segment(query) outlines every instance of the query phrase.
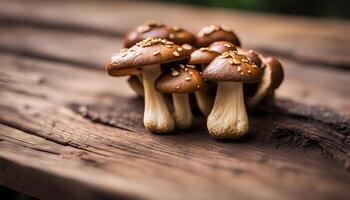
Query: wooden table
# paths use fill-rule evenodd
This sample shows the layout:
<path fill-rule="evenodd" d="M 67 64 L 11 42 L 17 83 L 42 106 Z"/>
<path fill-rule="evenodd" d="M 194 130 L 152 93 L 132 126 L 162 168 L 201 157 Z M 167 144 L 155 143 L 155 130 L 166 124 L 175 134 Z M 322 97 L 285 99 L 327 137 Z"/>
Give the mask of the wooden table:
<path fill-rule="evenodd" d="M 319 19 L 242 12 L 230 10 L 195 7 L 147 2 L 89 1 L 85 2 L 49 1 L 1 1 L 0 14 L 0 185 L 43 199 L 110 199 L 117 198 L 142 199 L 346 199 L 350 197 L 350 88 L 350 21 Z M 244 46 L 281 59 L 285 67 L 286 79 L 276 94 L 276 103 L 260 106 L 257 111 L 250 114 L 251 132 L 245 139 L 234 142 L 217 141 L 208 136 L 205 129 L 205 119 L 198 117 L 194 129 L 164 136 L 149 133 L 139 124 L 142 120 L 142 103 L 128 87 L 124 78 L 111 78 L 106 76 L 103 68 L 110 55 L 122 47 L 121 37 L 131 28 L 150 19 L 157 19 L 166 23 L 180 25 L 193 32 L 207 24 L 224 24 L 230 26 L 239 34 Z"/>

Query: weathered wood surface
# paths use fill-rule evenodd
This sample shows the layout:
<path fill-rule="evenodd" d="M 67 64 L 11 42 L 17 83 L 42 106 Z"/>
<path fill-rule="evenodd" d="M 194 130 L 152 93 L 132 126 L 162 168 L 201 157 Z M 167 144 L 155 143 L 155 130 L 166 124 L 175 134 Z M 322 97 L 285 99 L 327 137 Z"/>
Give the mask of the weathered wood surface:
<path fill-rule="evenodd" d="M 349 22 L 250 14 L 228 11 L 150 3 L 106 2 L 89 1 L 83 4 L 72 2 L 1 1 L 0 10 L 0 184 L 36 197 L 47 199 L 97 199 L 116 198 L 147 199 L 297 199 L 346 199 L 350 194 L 350 139 L 349 64 L 350 40 L 345 33 L 349 32 Z M 115 79 L 106 76 L 103 67 L 111 52 L 121 47 L 120 37 L 128 29 L 148 19 L 157 19 L 161 17 L 170 23 L 182 25 L 194 32 L 207 23 L 222 23 L 232 26 L 240 34 L 244 44 L 278 56 L 286 66 L 286 81 L 278 92 L 276 104 L 270 104 L 260 107 L 257 112 L 251 113 L 251 131 L 249 137 L 236 142 L 226 142 L 214 140 L 208 136 L 204 127 L 204 119 L 198 117 L 195 128 L 189 131 L 176 133 L 166 136 L 151 134 L 141 126 L 143 101 L 134 97 L 123 78 Z"/>

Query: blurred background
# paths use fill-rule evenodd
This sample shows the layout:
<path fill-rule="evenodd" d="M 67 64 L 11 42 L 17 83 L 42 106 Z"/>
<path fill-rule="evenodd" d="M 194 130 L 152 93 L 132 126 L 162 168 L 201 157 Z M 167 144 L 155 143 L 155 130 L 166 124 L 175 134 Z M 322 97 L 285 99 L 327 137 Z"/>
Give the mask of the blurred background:
<path fill-rule="evenodd" d="M 177 4 L 202 6 L 208 8 L 218 8 L 233 9 L 242 11 L 253 12 L 275 13 L 282 14 L 308 16 L 320 18 L 350 19 L 350 0 L 308 0 L 310 1 L 304 0 L 158 0 L 161 2 L 167 4 Z M 114 44 L 112 46 L 110 41 L 114 41 L 115 38 L 110 37 L 110 33 L 106 31 L 106 38 L 99 40 L 94 34 L 100 31 L 91 31 L 92 34 L 87 36 L 88 39 L 84 40 L 79 37 L 79 39 L 73 39 L 65 45 L 78 46 L 79 42 L 87 42 L 86 46 L 81 45 L 84 50 L 90 50 L 91 54 L 86 53 L 78 56 L 76 54 L 80 49 L 68 48 L 63 51 L 59 51 L 60 56 L 69 58 L 73 60 L 72 63 L 76 63 L 78 62 L 73 62 L 76 57 L 82 60 L 87 60 L 89 61 L 95 58 L 99 58 L 105 56 L 110 56 L 104 52 L 111 52 L 112 51 L 108 48 L 115 49 Z M 0 199 L 21 199 L 25 200 L 34 199 L 34 198 L 20 194 L 8 188 L 2 187 L 0 185 Z M 22 44 L 26 42 L 30 43 L 37 43 L 32 37 L 30 40 L 24 41 L 24 36 L 28 36 L 27 32 L 24 32 L 22 37 L 17 37 L 12 40 L 3 37 L 6 42 L 10 41 L 14 43 L 18 41 Z M 129 19 L 112 19 L 106 15 L 108 19 L 113 20 L 113 23 L 121 23 L 125 20 L 127 24 L 134 22 L 139 18 Z M 100 26 L 108 24 L 108 20 L 103 20 L 102 19 L 96 22 L 98 28 L 95 30 L 99 30 Z M 61 30 L 61 32 L 68 31 L 71 27 L 73 33 L 67 33 L 61 34 L 74 35 L 75 30 L 73 26 L 68 26 L 67 30 Z M 56 38 L 58 45 L 56 46 L 54 41 L 46 46 L 57 47 L 61 46 L 60 40 Z M 105 49 L 99 48 L 95 48 L 95 42 L 101 44 L 106 44 Z M 44 24 L 42 27 L 38 26 L 39 32 L 47 28 L 53 28 Z M 44 52 L 48 55 L 53 52 L 47 48 Z M 63 59 L 50 56 L 52 60 L 57 60 L 62 61 Z M 87 12 L 88 14 L 89 10 L 81 10 L 82 13 Z M 255 42 L 254 38 L 250 37 L 253 44 Z M 307 39 L 314 37 L 310 32 L 310 37 L 307 37 Z M 281 47 L 289 50 L 289 46 L 288 48 L 282 45 Z M 103 66 L 103 63 L 99 63 L 95 65 Z M 137 15 L 131 11 L 124 11 L 133 14 Z M 92 17 L 99 19 L 98 15 Z M 87 19 L 88 23 L 91 24 L 90 19 Z M 144 21 L 138 21 L 138 23 L 142 23 Z M 106 26 L 108 31 L 110 26 Z M 347 49 L 344 44 L 343 49 Z M 100 9 L 97 5 L 96 10 Z M 84 4 L 84 1 L 78 3 Z M 30 29 L 34 34 L 36 32 Z M 101 59 L 95 59 L 100 62 Z M 280 44 L 284 40 L 280 40 Z M 302 55 L 306 55 L 304 51 Z M 13 34 L 9 33 L 10 37 Z M 107 41 L 104 43 L 100 41 Z M 18 40 L 20 38 L 23 40 Z"/>
<path fill-rule="evenodd" d="M 243 10 L 247 10 L 256 11 L 277 13 L 298 15 L 302 15 L 320 17 L 345 18 L 350 18 L 350 0 L 331 0 L 333 1 L 325 0 L 261 0 L 162 0 L 165 2 L 169 2 L 185 4 L 190 4 L 202 6 L 219 7 L 231 8 Z"/>

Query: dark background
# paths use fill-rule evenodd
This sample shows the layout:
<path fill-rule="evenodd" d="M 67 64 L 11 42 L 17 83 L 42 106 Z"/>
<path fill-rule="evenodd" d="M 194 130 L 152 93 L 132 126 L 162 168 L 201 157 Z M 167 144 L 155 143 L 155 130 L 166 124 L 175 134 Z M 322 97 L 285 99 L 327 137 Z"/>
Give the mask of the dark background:
<path fill-rule="evenodd" d="M 350 18 L 350 0 L 164 0 L 162 1 L 177 3 L 190 4 L 202 6 L 221 7 L 255 11 L 287 14 L 311 16 L 333 18 Z"/>

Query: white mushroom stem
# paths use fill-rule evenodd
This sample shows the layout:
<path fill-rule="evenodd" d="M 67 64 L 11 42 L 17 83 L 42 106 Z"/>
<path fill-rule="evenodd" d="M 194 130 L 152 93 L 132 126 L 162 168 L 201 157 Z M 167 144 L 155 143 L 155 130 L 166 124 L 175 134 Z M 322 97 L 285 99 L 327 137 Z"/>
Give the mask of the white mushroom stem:
<path fill-rule="evenodd" d="M 143 80 L 145 100 L 144 120 L 144 125 L 148 130 L 159 133 L 167 133 L 171 132 L 174 128 L 175 124 L 174 125 L 174 120 L 171 115 L 168 109 L 165 101 L 161 93 L 157 92 L 154 87 L 154 83 L 158 76 L 161 74 L 160 65 L 153 65 L 151 66 L 145 66 L 143 69 Z"/>
<path fill-rule="evenodd" d="M 247 105 L 249 108 L 253 108 L 255 107 L 269 94 L 273 92 L 272 88 L 270 88 L 272 84 L 271 83 L 271 74 L 272 72 L 269 67 L 266 67 L 264 71 L 264 74 L 261 81 L 258 86 L 256 93 L 251 97 L 247 99 Z"/>
<path fill-rule="evenodd" d="M 197 91 L 193 94 L 195 94 L 195 96 L 198 106 L 200 110 L 204 116 L 208 116 L 212 108 L 214 101 L 213 97 L 207 92 L 205 91 Z"/>
<path fill-rule="evenodd" d="M 187 94 L 173 93 L 172 95 L 174 107 L 174 116 L 176 127 L 180 129 L 187 129 L 192 125 L 193 121 L 193 114 L 192 114 L 190 105 L 189 100 L 189 95 Z"/>
<path fill-rule="evenodd" d="M 207 122 L 208 129 L 210 134 L 216 137 L 221 138 L 239 138 L 243 136 L 248 132 L 249 128 L 248 119 L 245 107 L 243 93 L 242 83 L 232 82 L 218 82 L 217 92 L 213 108 L 208 117 Z"/>
<path fill-rule="evenodd" d="M 204 116 L 208 116 L 213 106 L 214 100 L 214 99 L 208 92 L 204 91 L 197 91 L 193 94 L 195 94 L 195 96 L 198 106 L 200 110 Z M 201 67 L 203 71 L 207 66 L 207 64 L 201 64 Z"/>

